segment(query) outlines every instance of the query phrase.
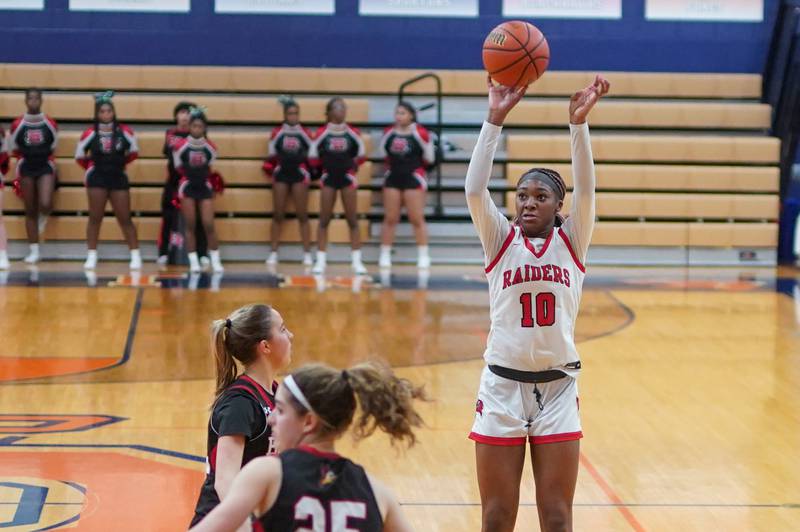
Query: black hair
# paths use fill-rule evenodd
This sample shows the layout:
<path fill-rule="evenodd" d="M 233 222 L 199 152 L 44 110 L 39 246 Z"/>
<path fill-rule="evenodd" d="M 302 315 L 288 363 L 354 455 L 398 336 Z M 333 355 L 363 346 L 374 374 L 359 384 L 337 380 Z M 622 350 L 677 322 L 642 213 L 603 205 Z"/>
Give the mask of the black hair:
<path fill-rule="evenodd" d="M 178 114 L 183 111 L 190 111 L 195 105 L 194 103 L 186 101 L 181 101 L 174 107 L 173 114 L 173 118 L 176 119 Z"/>
<path fill-rule="evenodd" d="M 112 92 L 108 92 L 104 94 L 95 96 L 94 115 L 94 129 L 96 137 L 94 138 L 99 138 L 99 125 L 100 127 L 99 113 L 102 106 L 106 105 L 110 106 L 114 116 L 111 124 L 112 130 L 112 151 L 116 149 L 117 143 L 117 138 L 121 133 L 118 123 L 115 106 L 111 98 Z"/>
<path fill-rule="evenodd" d="M 40 99 L 43 95 L 43 93 L 41 89 L 34 87 L 30 87 L 25 90 L 25 98 L 27 99 L 31 94 L 36 93 L 40 96 Z"/>
<path fill-rule="evenodd" d="M 278 98 L 279 103 L 283 106 L 283 112 L 285 113 L 291 108 L 297 108 L 299 111 L 299 104 L 291 96 L 283 95 Z"/>
<path fill-rule="evenodd" d="M 410 103 L 406 101 L 401 100 L 397 102 L 397 107 L 403 108 L 411 114 L 413 123 L 417 121 L 417 112 L 414 106 Z"/>
<path fill-rule="evenodd" d="M 327 102 L 326 107 L 326 117 L 329 121 L 330 117 L 330 114 L 335 103 L 340 102 L 345 105 L 344 99 L 341 97 L 337 96 L 332 98 Z"/>
<path fill-rule="evenodd" d="M 564 200 L 566 192 L 566 184 L 562 176 L 555 170 L 544 168 L 532 168 L 523 174 L 519 179 L 517 183 L 517 188 L 526 181 L 533 180 L 540 180 L 551 187 L 560 201 Z M 560 214 L 556 213 L 554 225 L 558 226 L 562 225 L 564 220 Z M 519 214 L 516 220 L 518 223 Z"/>

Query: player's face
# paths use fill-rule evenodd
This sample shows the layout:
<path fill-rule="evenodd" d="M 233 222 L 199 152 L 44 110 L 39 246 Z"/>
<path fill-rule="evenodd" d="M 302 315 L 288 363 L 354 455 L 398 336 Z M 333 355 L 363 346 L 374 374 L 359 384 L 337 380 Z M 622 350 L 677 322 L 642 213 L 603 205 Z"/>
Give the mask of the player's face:
<path fill-rule="evenodd" d="M 337 100 L 332 105 L 329 112 L 329 120 L 334 123 L 341 123 L 345 121 L 346 115 L 346 106 L 343 101 Z"/>
<path fill-rule="evenodd" d="M 286 325 L 280 313 L 273 309 L 271 318 L 272 322 L 271 338 L 268 342 L 273 363 L 278 369 L 288 366 L 291 361 L 291 351 L 293 335 Z"/>
<path fill-rule="evenodd" d="M 35 92 L 28 93 L 26 97 L 26 104 L 29 114 L 37 114 L 40 112 L 42 103 L 42 97 L 41 93 L 34 91 Z"/>
<path fill-rule="evenodd" d="M 199 119 L 195 119 L 190 122 L 189 128 L 189 132 L 192 137 L 196 138 L 200 138 L 204 136 L 206 127 L 204 122 Z"/>
<path fill-rule="evenodd" d="M 410 125 L 413 121 L 413 115 L 404 107 L 398 106 L 395 111 L 395 122 L 397 126 L 402 127 L 406 127 Z"/>
<path fill-rule="evenodd" d="M 100 123 L 108 124 L 114 120 L 114 111 L 111 105 L 107 104 L 100 105 L 98 112 L 98 119 Z"/>
<path fill-rule="evenodd" d="M 284 114 L 285 122 L 290 125 L 297 125 L 299 122 L 299 107 L 293 106 L 287 109 Z"/>
<path fill-rule="evenodd" d="M 519 222 L 528 237 L 545 237 L 552 228 L 555 221 L 555 216 L 560 210 L 563 205 L 563 201 L 559 199 L 555 192 L 548 184 L 536 179 L 530 179 L 522 182 L 516 190 L 516 206 Z"/>
<path fill-rule="evenodd" d="M 176 116 L 176 126 L 181 129 L 187 129 L 189 125 L 190 117 L 190 112 L 184 109 L 178 112 Z"/>
<path fill-rule="evenodd" d="M 274 411 L 268 416 L 268 423 L 272 429 L 272 435 L 275 441 L 276 448 L 278 452 L 293 448 L 299 445 L 304 435 L 305 417 L 300 415 L 293 405 L 290 393 L 284 386 L 280 386 L 276 394 L 276 403 Z"/>

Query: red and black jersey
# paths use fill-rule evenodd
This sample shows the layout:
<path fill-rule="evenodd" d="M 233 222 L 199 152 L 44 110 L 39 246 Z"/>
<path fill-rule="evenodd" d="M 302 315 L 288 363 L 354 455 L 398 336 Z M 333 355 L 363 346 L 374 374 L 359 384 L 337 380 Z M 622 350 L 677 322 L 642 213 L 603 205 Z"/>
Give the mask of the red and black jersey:
<path fill-rule="evenodd" d="M 9 140 L 9 151 L 19 159 L 20 165 L 25 164 L 32 168 L 38 168 L 49 165 L 58 140 L 58 128 L 56 122 L 43 113 L 35 115 L 26 114 L 18 118 L 12 123 Z"/>
<path fill-rule="evenodd" d="M 173 153 L 173 160 L 175 168 L 181 177 L 185 177 L 192 183 L 203 183 L 212 175 L 211 166 L 217 158 L 217 147 L 205 137 L 199 138 L 195 138 L 190 136 L 176 143 Z"/>
<path fill-rule="evenodd" d="M 125 176 L 125 166 L 138 157 L 138 144 L 133 130 L 124 124 L 100 124 L 97 128 L 93 126 L 88 128 L 82 135 L 76 148 L 75 158 L 79 165 L 96 176 L 113 177 Z"/>
<path fill-rule="evenodd" d="M 270 174 L 285 174 L 290 177 L 294 177 L 301 173 L 300 169 L 307 165 L 309 152 L 313 143 L 311 132 L 299 124 L 294 126 L 284 123 L 272 131 L 268 149 L 267 159 L 263 166 L 265 173 Z"/>
<path fill-rule="evenodd" d="M 394 126 L 386 128 L 380 142 L 380 151 L 385 158 L 388 175 L 404 178 L 411 176 L 415 173 L 424 178 L 426 165 L 433 164 L 435 160 L 434 149 L 429 133 L 423 126 L 413 123 L 408 130 L 400 131 Z"/>
<path fill-rule="evenodd" d="M 217 446 L 219 438 L 223 436 L 241 435 L 245 437 L 245 443 L 241 466 L 258 457 L 274 453 L 274 449 L 271 433 L 267 420 L 274 407 L 274 395 L 278 385 L 274 382 L 271 390 L 267 391 L 257 382 L 246 375 L 241 375 L 222 393 L 215 403 L 208 423 L 207 464 L 207 475 L 199 496 L 191 526 L 196 524 L 220 502 L 214 486 L 215 480 Z"/>
<path fill-rule="evenodd" d="M 0 129 L 0 178 L 4 177 L 8 173 L 9 167 L 9 156 L 5 144 L 5 132 L 1 126 Z M 0 179 L 0 189 L 2 186 L 2 180 Z"/>
<path fill-rule="evenodd" d="M 342 176 L 349 173 L 355 174 L 359 166 L 366 160 L 365 148 L 358 129 L 345 123 L 341 124 L 330 123 L 318 129 L 309 157 L 313 166 L 320 167 L 323 172 L 335 177 Z"/>
<path fill-rule="evenodd" d="M 168 178 L 176 187 L 180 176 L 176 169 L 173 154 L 178 144 L 189 136 L 189 130 L 174 127 L 167 130 L 165 134 L 165 139 L 163 149 L 163 153 L 168 162 L 167 166 L 168 170 Z"/>
<path fill-rule="evenodd" d="M 298 530 L 301 526 L 305 530 L 327 530 L 331 531 L 346 530 L 365 532 L 378 532 L 383 530 L 383 521 L 376 498 L 366 473 L 362 467 L 335 453 L 325 453 L 310 447 L 303 446 L 280 453 L 279 457 L 282 467 L 282 480 L 278 496 L 272 507 L 254 523 L 254 530 L 269 531 L 283 531 Z"/>

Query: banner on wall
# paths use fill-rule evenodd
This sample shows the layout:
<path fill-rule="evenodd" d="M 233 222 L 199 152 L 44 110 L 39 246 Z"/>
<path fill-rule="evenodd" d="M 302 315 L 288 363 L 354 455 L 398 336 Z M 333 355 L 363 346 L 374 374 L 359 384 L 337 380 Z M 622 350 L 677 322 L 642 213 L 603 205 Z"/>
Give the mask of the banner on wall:
<path fill-rule="evenodd" d="M 0 10 L 44 10 L 44 0 L 0 0 Z"/>
<path fill-rule="evenodd" d="M 707 21 L 760 22 L 764 19 L 764 7 L 763 0 L 647 0 L 645 8 L 645 18 L 649 20 L 674 20 Z"/>
<path fill-rule="evenodd" d="M 75 11 L 98 11 L 121 12 L 171 12 L 188 13 L 190 10 L 190 0 L 69 0 L 69 9 Z"/>
<path fill-rule="evenodd" d="M 226 14 L 294 14 L 317 15 L 333 15 L 335 11 L 334 0 L 215 0 L 215 12 Z"/>
<path fill-rule="evenodd" d="M 384 16 L 411 16 L 434 17 L 478 17 L 478 0 L 359 0 L 359 11 L 360 15 Z"/>
<path fill-rule="evenodd" d="M 503 0 L 503 17 L 545 18 L 581 18 L 604 19 L 620 19 L 622 15 L 622 9 L 621 0 Z"/>

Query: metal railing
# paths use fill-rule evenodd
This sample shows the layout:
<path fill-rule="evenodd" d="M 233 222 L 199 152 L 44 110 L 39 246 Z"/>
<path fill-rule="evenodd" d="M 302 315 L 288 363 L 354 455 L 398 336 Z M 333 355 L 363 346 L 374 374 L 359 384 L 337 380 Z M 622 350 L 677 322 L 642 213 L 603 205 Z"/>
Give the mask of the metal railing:
<path fill-rule="evenodd" d="M 436 124 L 431 128 L 435 134 L 434 144 L 435 150 L 435 162 L 434 171 L 436 182 L 436 196 L 434 212 L 437 217 L 444 214 L 442 195 L 442 181 L 441 166 L 443 157 L 442 144 L 442 82 L 440 77 L 434 73 L 428 72 L 417 76 L 403 82 L 398 89 L 398 101 L 404 100 L 404 93 L 407 87 L 421 81 L 428 79 L 433 79 L 436 86 L 436 91 L 435 93 L 436 101 L 419 107 L 418 111 L 423 111 L 436 106 Z"/>

